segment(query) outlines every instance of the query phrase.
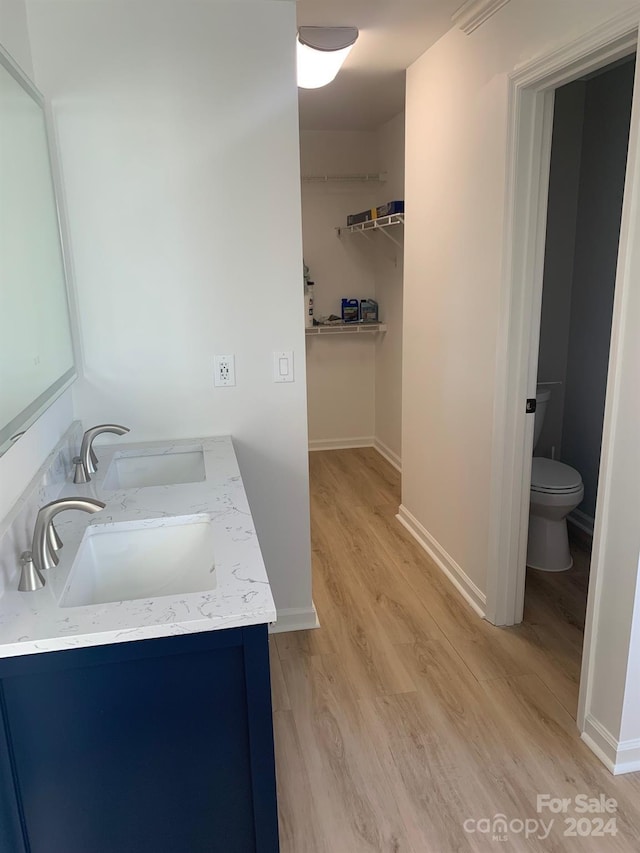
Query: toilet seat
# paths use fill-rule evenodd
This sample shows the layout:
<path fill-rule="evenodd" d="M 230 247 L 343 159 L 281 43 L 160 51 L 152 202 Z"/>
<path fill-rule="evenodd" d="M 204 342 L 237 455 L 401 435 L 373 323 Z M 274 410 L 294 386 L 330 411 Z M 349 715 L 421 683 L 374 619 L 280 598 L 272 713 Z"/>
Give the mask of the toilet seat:
<path fill-rule="evenodd" d="M 531 484 L 531 491 L 546 494 L 569 494 L 579 492 L 583 486 L 582 478 L 579 472 L 564 463 L 542 457 L 533 457 L 532 461 Z"/>

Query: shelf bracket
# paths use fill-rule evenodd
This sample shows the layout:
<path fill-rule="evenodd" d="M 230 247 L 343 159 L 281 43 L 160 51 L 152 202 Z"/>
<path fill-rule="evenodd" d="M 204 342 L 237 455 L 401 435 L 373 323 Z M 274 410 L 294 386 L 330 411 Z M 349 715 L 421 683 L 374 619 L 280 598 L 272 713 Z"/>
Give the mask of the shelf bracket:
<path fill-rule="evenodd" d="M 395 244 L 399 247 L 402 247 L 402 243 L 399 241 L 389 233 L 386 229 L 382 228 L 380 229 L 375 229 L 377 230 L 381 233 L 382 233 Z"/>

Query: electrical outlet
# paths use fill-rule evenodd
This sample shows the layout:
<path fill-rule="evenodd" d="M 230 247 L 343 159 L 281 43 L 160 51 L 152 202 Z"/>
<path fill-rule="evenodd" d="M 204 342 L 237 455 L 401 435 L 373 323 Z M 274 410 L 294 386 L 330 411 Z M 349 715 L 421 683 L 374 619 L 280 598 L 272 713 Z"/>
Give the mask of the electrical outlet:
<path fill-rule="evenodd" d="M 235 363 L 233 355 L 219 355 L 214 358 L 215 371 L 214 376 L 214 386 L 218 387 L 235 386 Z"/>

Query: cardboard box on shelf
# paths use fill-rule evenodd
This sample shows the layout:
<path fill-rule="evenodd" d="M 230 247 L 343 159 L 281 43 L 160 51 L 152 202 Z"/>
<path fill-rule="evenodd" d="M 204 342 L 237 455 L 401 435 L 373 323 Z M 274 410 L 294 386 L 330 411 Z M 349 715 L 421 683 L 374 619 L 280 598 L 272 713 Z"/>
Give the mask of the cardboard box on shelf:
<path fill-rule="evenodd" d="M 391 201 L 376 208 L 376 218 L 396 214 L 404 213 L 404 200 L 397 200 L 395 201 Z"/>
<path fill-rule="evenodd" d="M 370 221 L 376 218 L 376 208 L 372 208 L 365 211 L 347 216 L 347 226 L 354 225 Z"/>

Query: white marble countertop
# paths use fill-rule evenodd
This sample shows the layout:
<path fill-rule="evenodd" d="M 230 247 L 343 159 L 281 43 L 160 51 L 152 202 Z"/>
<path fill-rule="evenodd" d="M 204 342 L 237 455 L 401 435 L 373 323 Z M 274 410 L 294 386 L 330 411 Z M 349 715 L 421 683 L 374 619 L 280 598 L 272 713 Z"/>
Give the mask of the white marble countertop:
<path fill-rule="evenodd" d="M 95 447 L 99 460 L 99 470 L 86 485 L 65 484 L 57 497 L 72 496 L 94 497 L 107 502 L 104 510 L 92 515 L 76 511 L 63 512 L 56 517 L 55 526 L 65 546 L 59 551 L 60 565 L 45 572 L 46 587 L 35 592 L 17 592 L 17 582 L 0 597 L 0 657 L 6 657 L 237 627 L 276 621 L 276 610 L 231 438 L 223 437 L 138 444 L 117 443 Z M 84 606 L 60 607 L 59 601 L 87 526 L 115 524 L 124 521 L 167 518 L 188 515 L 206 515 L 211 519 L 214 535 L 216 587 L 211 591 Z M 109 491 L 102 489 L 113 455 L 151 455 L 199 449 L 203 451 L 206 476 L 202 482 Z"/>

